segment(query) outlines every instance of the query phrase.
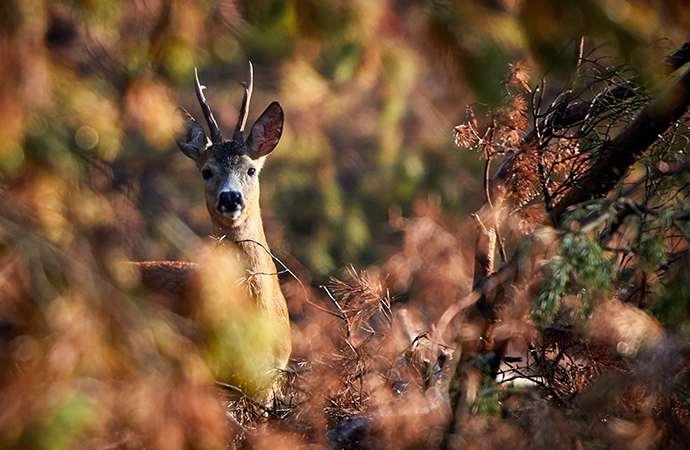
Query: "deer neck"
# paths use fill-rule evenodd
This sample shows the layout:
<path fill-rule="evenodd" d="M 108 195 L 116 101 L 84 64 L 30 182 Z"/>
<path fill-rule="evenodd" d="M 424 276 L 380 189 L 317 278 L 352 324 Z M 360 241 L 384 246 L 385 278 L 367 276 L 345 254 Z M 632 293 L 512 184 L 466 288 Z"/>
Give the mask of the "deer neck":
<path fill-rule="evenodd" d="M 276 268 L 265 237 L 262 220 L 257 208 L 243 223 L 232 226 L 223 226 L 214 222 L 215 235 L 225 236 L 224 240 L 228 243 L 233 242 L 239 250 L 241 260 L 247 272 L 248 288 L 258 307 L 264 310 L 274 321 L 275 327 L 274 331 L 280 336 L 280 344 L 275 353 L 275 367 L 284 368 L 291 352 L 289 317 L 287 306 L 281 290 Z"/>
<path fill-rule="evenodd" d="M 256 208 L 240 222 L 230 222 L 226 223 L 218 221 L 214 222 L 214 233 L 230 242 L 234 242 L 240 244 L 240 248 L 243 248 L 253 240 L 268 248 L 263 227 L 262 219 L 258 208 Z M 261 249 L 264 254 L 268 253 L 258 245 L 254 244 L 247 247 L 253 246 Z"/>
<path fill-rule="evenodd" d="M 246 270 L 249 281 L 250 290 L 258 305 L 275 314 L 282 314 L 282 304 L 275 299 L 283 298 L 278 279 L 276 266 L 271 255 L 266 239 L 258 206 L 241 223 L 233 224 L 226 224 L 214 223 L 214 230 L 217 236 L 224 237 L 224 241 L 228 243 L 234 243 L 240 252 L 240 257 Z M 277 305 L 281 305 L 280 311 L 273 311 Z"/>

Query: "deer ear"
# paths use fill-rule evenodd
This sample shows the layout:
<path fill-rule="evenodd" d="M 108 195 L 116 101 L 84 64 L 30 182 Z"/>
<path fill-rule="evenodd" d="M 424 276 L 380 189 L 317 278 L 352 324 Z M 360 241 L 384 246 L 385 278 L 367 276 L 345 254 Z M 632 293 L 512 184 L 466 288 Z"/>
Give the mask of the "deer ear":
<path fill-rule="evenodd" d="M 254 159 L 258 159 L 267 155 L 276 147 L 281 137 L 284 123 L 284 116 L 282 108 L 278 102 L 272 102 L 252 127 L 250 134 L 247 140 L 247 146 L 255 155 Z"/>
<path fill-rule="evenodd" d="M 174 111 L 173 130 L 175 141 L 182 152 L 191 159 L 196 161 L 207 148 L 208 140 L 202 128 L 185 109 L 179 107 Z"/>

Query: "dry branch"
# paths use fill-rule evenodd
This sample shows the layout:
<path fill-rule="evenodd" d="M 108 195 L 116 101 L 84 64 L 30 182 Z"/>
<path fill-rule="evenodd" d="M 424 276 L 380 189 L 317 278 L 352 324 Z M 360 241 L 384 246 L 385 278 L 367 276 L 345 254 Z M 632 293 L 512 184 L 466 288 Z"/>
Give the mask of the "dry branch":
<path fill-rule="evenodd" d="M 561 215 L 568 207 L 606 194 L 622 177 L 639 156 L 648 148 L 686 112 L 690 103 L 690 71 L 683 74 L 676 82 L 638 115 L 615 139 L 607 143 L 595 165 L 584 174 L 555 206 L 547 220 L 549 224 L 557 223 Z M 518 145 L 518 151 L 509 155 L 490 181 L 487 190 L 488 200 L 476 215 L 477 222 L 483 225 L 477 227 L 477 237 L 475 249 L 475 264 L 474 287 L 484 278 L 494 271 L 494 253 L 496 246 L 496 233 L 491 231 L 499 221 L 497 217 L 509 194 L 507 184 L 515 176 L 521 163 L 519 155 L 529 148 L 545 146 L 551 136 L 552 130 L 547 124 L 556 124 L 560 129 L 578 125 L 595 111 L 629 99 L 636 95 L 634 87 L 636 81 L 632 80 L 606 91 L 589 102 L 576 101 L 559 108 L 539 120 L 536 126 L 526 133 Z M 690 61 L 690 41 L 675 52 L 665 58 L 661 66 L 662 74 L 669 75 Z M 477 305 L 486 304 L 486 295 L 482 295 Z M 492 308 L 481 308 L 487 312 Z"/>
<path fill-rule="evenodd" d="M 546 123 L 550 120 L 557 123 L 559 127 L 564 128 L 575 125 L 584 120 L 591 111 L 632 98 L 635 94 L 633 81 L 617 86 L 607 91 L 590 102 L 574 102 L 567 105 L 563 108 L 558 117 L 543 117 L 535 127 L 525 134 L 519 145 L 519 150 L 522 151 L 532 146 L 538 145 L 540 141 L 544 142 L 546 136 L 543 135 Z M 507 157 L 503 164 L 491 179 L 489 187 L 492 199 L 495 203 L 505 195 L 505 184 L 515 173 L 516 157 L 517 153 L 513 153 Z M 662 75 L 669 75 L 690 61 L 690 42 L 686 42 L 681 48 L 665 58 L 661 66 Z"/>
<path fill-rule="evenodd" d="M 516 257 L 508 260 L 501 270 L 495 273 L 494 258 L 497 241 L 496 231 L 514 198 L 514 186 L 523 186 L 514 178 L 524 175 L 524 154 L 543 151 L 559 132 L 574 129 L 576 138 L 582 137 L 587 121 L 636 96 L 636 79 L 631 79 L 603 92 L 590 101 L 568 101 L 558 104 L 558 99 L 550 109 L 520 141 L 515 151 L 509 155 L 493 177 L 486 185 L 486 203 L 474 216 L 477 232 L 475 245 L 475 267 L 472 293 L 446 312 L 438 323 L 436 337 L 441 338 L 451 319 L 467 306 L 476 304 L 475 317 L 480 315 L 483 329 L 482 342 L 489 344 L 479 352 L 494 355 L 486 360 L 494 376 L 498 371 L 507 343 L 494 341 L 492 337 L 499 306 L 503 303 L 503 286 L 515 282 Z M 564 197 L 554 199 L 556 205 L 549 211 L 552 199 L 546 199 L 548 215 L 545 220 L 546 225 L 557 224 L 566 208 L 606 195 L 620 181 L 633 163 L 684 115 L 690 105 L 690 69 L 646 107 L 614 138 L 603 143 L 597 151 L 595 163 L 583 173 L 579 171 L 567 182 Z M 661 69 L 668 76 L 690 60 L 690 43 L 686 43 L 682 48 L 666 58 Z M 460 381 L 467 375 L 459 362 L 454 376 Z M 499 279 L 504 281 L 497 283 L 483 283 Z M 549 193 L 544 184 L 543 189 L 546 198 Z M 509 277 L 494 277 L 502 272 Z"/>
<path fill-rule="evenodd" d="M 674 124 L 687 111 L 690 104 L 690 69 L 689 69 L 653 102 L 643 109 L 636 119 L 631 122 L 617 137 L 605 144 L 600 157 L 594 165 L 577 181 L 575 185 L 551 211 L 551 219 L 555 225 L 560 221 L 562 214 L 567 208 L 588 200 L 602 196 L 608 193 L 627 172 L 632 164 Z"/>

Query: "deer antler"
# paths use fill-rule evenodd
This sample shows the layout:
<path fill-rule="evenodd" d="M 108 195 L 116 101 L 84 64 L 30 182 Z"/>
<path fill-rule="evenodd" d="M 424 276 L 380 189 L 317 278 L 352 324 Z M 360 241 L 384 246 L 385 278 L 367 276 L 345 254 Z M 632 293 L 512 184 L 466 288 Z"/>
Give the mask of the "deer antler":
<path fill-rule="evenodd" d="M 195 67 L 196 89 L 197 97 L 209 128 L 212 143 L 217 144 L 222 143 L 222 135 L 209 106 L 203 94 L 203 90 L 206 86 L 201 86 L 199 80 L 197 71 Z"/>
<path fill-rule="evenodd" d="M 249 109 L 249 104 L 251 99 L 253 88 L 253 66 L 251 62 L 249 62 L 249 79 L 248 83 L 242 82 L 241 83 L 245 90 L 242 103 L 240 110 L 237 124 L 233 136 L 233 140 L 239 142 L 243 142 L 243 132 L 247 120 Z"/>

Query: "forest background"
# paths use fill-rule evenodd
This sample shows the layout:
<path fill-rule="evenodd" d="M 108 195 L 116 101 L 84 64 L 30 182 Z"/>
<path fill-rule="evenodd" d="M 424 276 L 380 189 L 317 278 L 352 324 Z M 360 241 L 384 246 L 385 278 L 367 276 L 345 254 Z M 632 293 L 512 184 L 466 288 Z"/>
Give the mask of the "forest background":
<path fill-rule="evenodd" d="M 330 277 L 350 280 L 344 289 L 356 289 L 358 282 L 392 299 L 393 334 L 405 334 L 388 355 L 413 347 L 453 305 L 476 289 L 476 212 L 486 203 L 485 158 L 493 159 L 492 175 L 506 154 L 468 151 L 453 130 L 468 121 L 468 107 L 500 113 L 517 79 L 528 102 L 539 84 L 545 103 L 554 102 L 571 84 L 584 56 L 616 71 L 616 79 L 645 78 L 645 98 L 653 98 L 673 79 L 653 71 L 689 38 L 690 8 L 683 0 L 449 0 L 423 1 L 256 0 L 6 1 L 0 5 L 0 262 L 2 353 L 0 439 L 10 448 L 99 448 L 104 446 L 178 448 L 224 447 L 228 430 L 215 416 L 214 395 L 205 389 L 211 378 L 203 354 L 181 356 L 161 317 L 112 312 L 108 302 L 140 305 L 136 282 L 119 267 L 127 260 L 193 260 L 199 246 L 210 244 L 211 227 L 197 170 L 175 145 L 171 135 L 172 112 L 178 104 L 200 118 L 193 87 L 195 67 L 222 130 L 230 130 L 236 121 L 249 60 L 254 64 L 255 83 L 250 122 L 274 99 L 285 109 L 284 135 L 261 173 L 261 203 L 267 237 L 274 254 L 302 281 L 283 277 L 293 323 L 294 367 L 324 375 L 311 365 L 341 351 L 345 341 L 358 350 L 361 343 L 320 307 L 339 313 L 320 285 L 333 285 Z M 295 395 L 280 417 L 287 424 L 264 439 L 291 445 L 324 445 L 328 429 L 374 410 L 391 423 L 405 424 L 388 400 L 361 386 L 350 401 L 353 373 L 379 373 L 393 387 L 405 376 L 392 375 L 393 355 L 383 369 L 374 362 L 339 372 L 340 381 L 316 382 L 318 394 Z M 484 380 L 470 399 L 439 388 L 452 406 L 446 411 L 428 391 L 411 401 L 437 435 L 413 426 L 405 442 L 435 442 L 452 448 L 447 436 L 482 436 L 487 447 L 499 442 L 549 442 L 536 431 L 521 435 L 513 426 L 499 427 L 507 394 Z M 623 438 L 652 445 L 674 437 L 659 424 L 654 404 L 645 415 L 624 418 L 602 431 L 583 419 L 566 418 L 561 437 L 575 445 L 578 424 L 588 424 L 585 442 L 607 443 Z M 687 283 L 677 296 L 634 302 L 660 330 L 684 344 L 690 332 Z M 643 290 L 652 292 L 663 283 L 663 255 L 687 253 L 687 239 L 672 249 L 652 246 Z M 671 154 L 637 165 L 634 180 L 661 163 L 683 164 L 687 133 L 676 125 Z M 366 422 L 365 428 L 392 448 L 399 447 L 389 426 Z M 465 412 L 481 418 L 455 429 L 457 401 L 471 404 Z M 248 414 L 237 422 L 252 429 L 266 422 L 265 416 Z M 444 358 L 435 347 L 423 359 L 429 371 Z M 505 236 L 508 253 L 518 249 L 521 238 L 514 231 Z M 451 369 L 447 377 L 464 380 L 467 372 Z M 685 400 L 673 398 L 675 411 L 683 411 Z M 542 311 L 542 326 L 554 316 Z M 576 408 L 570 398 L 558 407 Z M 681 181 L 675 197 L 686 196 Z M 366 319 L 382 313 L 366 310 Z M 560 393 L 545 393 L 552 402 Z M 429 387 L 427 372 L 419 379 Z"/>

